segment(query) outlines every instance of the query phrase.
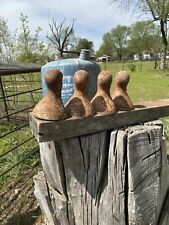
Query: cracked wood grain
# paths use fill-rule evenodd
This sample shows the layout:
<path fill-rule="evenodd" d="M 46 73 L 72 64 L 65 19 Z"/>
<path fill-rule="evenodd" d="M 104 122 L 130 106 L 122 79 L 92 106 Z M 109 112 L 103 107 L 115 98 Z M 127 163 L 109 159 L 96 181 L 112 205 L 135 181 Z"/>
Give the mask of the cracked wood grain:
<path fill-rule="evenodd" d="M 33 132 L 36 138 L 39 142 L 43 142 L 63 139 L 80 136 L 82 135 L 86 135 L 98 132 L 110 130 L 125 127 L 123 126 L 136 125 L 145 122 L 155 120 L 169 115 L 169 99 L 161 99 L 159 100 L 149 101 L 138 103 L 140 104 L 135 105 L 135 109 L 131 111 L 120 112 L 110 115 L 97 115 L 93 117 L 77 119 L 71 118 L 64 120 L 56 121 L 52 121 L 40 120 L 36 118 L 30 113 L 30 124 Z"/>
<path fill-rule="evenodd" d="M 168 192 L 169 186 L 169 167 L 166 150 L 163 124 L 159 121 L 153 121 L 139 125 L 81 136 L 55 141 L 40 143 L 41 158 L 48 188 L 48 200 L 51 206 L 50 212 L 54 221 L 54 225 L 151 225 L 169 225 L 169 213 L 167 209 L 169 202 Z M 38 198 L 42 205 L 43 200 Z"/>

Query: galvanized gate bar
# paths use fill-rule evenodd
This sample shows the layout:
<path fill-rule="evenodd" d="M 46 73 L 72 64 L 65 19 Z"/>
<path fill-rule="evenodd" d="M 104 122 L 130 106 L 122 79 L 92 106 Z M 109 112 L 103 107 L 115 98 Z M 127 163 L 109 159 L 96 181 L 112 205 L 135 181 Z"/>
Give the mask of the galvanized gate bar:
<path fill-rule="evenodd" d="M 88 118 L 76 119 L 71 118 L 66 120 L 54 121 L 49 121 L 41 120 L 36 118 L 30 113 L 30 124 L 34 134 L 36 138 L 39 142 L 43 142 L 62 139 L 79 136 L 98 132 L 110 129 L 118 128 L 126 126 L 133 125 L 153 120 L 164 117 L 169 116 L 169 99 L 162 99 L 160 100 L 148 101 L 140 103 L 136 105 L 134 110 L 132 111 L 119 112 L 115 114 L 110 115 L 96 116 Z"/>
<path fill-rule="evenodd" d="M 0 97 L 0 99 L 2 99 L 3 100 L 4 108 L 6 114 L 5 118 L 6 117 L 9 122 L 9 116 L 7 102 L 6 102 L 4 89 L 1 76 L 0 77 L 0 88 L 2 93 L 2 97 Z"/>
<path fill-rule="evenodd" d="M 0 69 L 0 77 L 2 74 L 2 76 L 17 74 L 27 73 L 31 73 L 40 72 L 41 68 L 42 67 L 34 67 L 30 68 L 22 67 L 20 68 L 14 68 L 4 69 Z"/>

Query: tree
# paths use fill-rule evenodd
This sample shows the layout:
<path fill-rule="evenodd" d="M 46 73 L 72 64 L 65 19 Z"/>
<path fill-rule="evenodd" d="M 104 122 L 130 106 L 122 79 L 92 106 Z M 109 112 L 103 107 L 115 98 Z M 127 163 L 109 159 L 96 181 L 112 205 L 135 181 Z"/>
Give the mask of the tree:
<path fill-rule="evenodd" d="M 49 57 L 49 51 L 48 46 L 47 46 L 41 41 L 39 41 L 39 34 L 41 30 L 41 28 L 39 27 L 37 27 L 34 35 L 31 35 L 31 31 L 30 30 L 28 16 L 21 13 L 20 18 L 21 25 L 19 30 L 19 34 L 17 36 L 17 52 L 16 59 L 18 62 L 27 63 L 35 63 L 44 64 L 45 62 Z"/>
<path fill-rule="evenodd" d="M 131 26 L 130 41 L 129 39 L 128 44 L 129 50 L 132 55 L 136 54 L 140 54 L 140 55 L 146 52 L 150 53 L 154 56 L 155 62 L 154 66 L 155 70 L 157 68 L 157 64 L 158 54 L 162 46 L 160 33 L 159 31 L 159 27 L 155 24 L 148 20 L 144 20 L 146 21 L 139 21 L 135 23 Z"/>
<path fill-rule="evenodd" d="M 102 54 L 106 54 L 112 57 L 116 55 L 120 60 L 121 60 L 123 56 L 124 50 L 127 46 L 127 44 L 130 32 L 130 28 L 125 26 L 118 25 L 118 26 L 112 29 L 111 31 L 104 34 L 103 38 L 103 42 L 97 54 L 98 56 L 98 53 Z"/>
<path fill-rule="evenodd" d="M 79 38 L 78 42 L 75 48 L 76 51 L 80 52 L 82 48 L 83 49 L 87 49 L 90 50 L 91 53 L 95 52 L 94 51 L 94 47 L 93 42 L 88 40 L 88 39 L 83 38 Z"/>
<path fill-rule="evenodd" d="M 51 34 L 46 36 L 48 40 L 49 40 L 59 53 L 59 57 L 63 58 L 63 51 L 69 49 L 69 47 L 72 47 L 72 43 L 73 44 L 71 40 L 74 35 L 74 19 L 71 24 L 72 25 L 65 25 L 65 19 L 64 19 L 59 23 L 54 19 L 53 18 L 52 22 L 49 22 L 49 26 Z"/>
<path fill-rule="evenodd" d="M 151 52 L 152 52 L 158 49 L 158 51 L 161 47 L 161 43 L 159 29 L 155 24 L 151 23 L 151 21 L 147 20 L 143 21 L 139 21 L 133 24 L 132 24 L 131 28 L 130 39 L 128 43 L 130 48 L 134 54 L 138 53 L 142 54 L 144 51 Z"/>
<path fill-rule="evenodd" d="M 122 60 L 123 52 L 124 48 L 127 46 L 127 42 L 129 37 L 130 31 L 129 27 L 125 26 L 118 25 L 117 27 L 111 30 L 111 36 L 112 44 L 114 45 L 114 49 L 117 54 L 119 59 Z"/>
<path fill-rule="evenodd" d="M 108 32 L 104 34 L 102 43 L 99 49 L 96 53 L 97 57 L 98 57 L 102 55 L 110 55 L 108 56 L 113 57 L 113 52 L 114 48 L 111 37 L 111 33 L 109 32 Z"/>
<path fill-rule="evenodd" d="M 162 40 L 162 51 L 160 68 L 163 69 L 167 68 L 166 67 L 166 55 L 168 43 L 167 34 L 167 23 L 169 19 L 169 0 L 112 0 L 112 2 L 120 3 L 118 4 L 126 8 L 133 7 L 133 6 L 137 9 L 141 9 L 144 13 L 151 14 L 151 16 L 153 20 L 153 22 L 158 21 L 160 25 L 160 28 Z"/>
<path fill-rule="evenodd" d="M 5 18 L 1 17 L 0 18 L 0 62 L 5 63 L 9 63 L 13 62 L 15 58 L 14 57 L 14 46 L 13 37 L 8 28 L 7 21 Z"/>

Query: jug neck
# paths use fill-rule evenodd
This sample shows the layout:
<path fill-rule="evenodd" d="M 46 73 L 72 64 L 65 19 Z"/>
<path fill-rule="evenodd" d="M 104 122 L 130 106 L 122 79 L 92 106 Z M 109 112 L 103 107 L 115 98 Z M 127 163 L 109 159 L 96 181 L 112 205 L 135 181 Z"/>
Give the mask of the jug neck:
<path fill-rule="evenodd" d="M 90 58 L 90 51 L 87 49 L 81 49 L 81 50 L 79 58 L 83 60 L 89 60 Z"/>

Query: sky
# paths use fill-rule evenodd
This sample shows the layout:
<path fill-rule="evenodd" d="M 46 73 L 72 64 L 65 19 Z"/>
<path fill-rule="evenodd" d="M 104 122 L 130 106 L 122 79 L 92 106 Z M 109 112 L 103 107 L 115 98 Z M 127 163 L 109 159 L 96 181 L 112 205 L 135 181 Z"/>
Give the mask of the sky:
<path fill-rule="evenodd" d="M 42 41 L 46 41 L 46 34 L 50 33 L 48 23 L 53 18 L 58 21 L 62 21 L 64 17 L 66 20 L 66 24 L 71 24 L 72 20 L 75 19 L 75 23 L 74 27 L 75 31 L 75 35 L 81 38 L 86 38 L 94 42 L 95 51 L 98 49 L 102 42 L 102 38 L 104 33 L 109 32 L 111 29 L 119 24 L 122 25 L 129 25 L 137 20 L 137 16 L 132 13 L 126 13 L 121 11 L 118 7 L 113 4 L 110 4 L 110 0 L 84 0 L 86 1 L 78 0 L 16 0 L 0 0 L 1 10 L 0 15 L 6 18 L 8 22 L 9 31 L 13 31 L 20 26 L 19 17 L 21 12 L 29 17 L 29 23 L 31 31 L 35 31 L 35 30 L 39 25 L 42 29 L 41 36 Z"/>

